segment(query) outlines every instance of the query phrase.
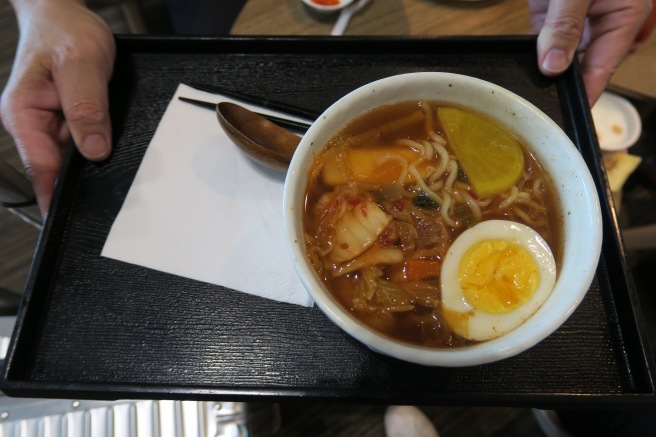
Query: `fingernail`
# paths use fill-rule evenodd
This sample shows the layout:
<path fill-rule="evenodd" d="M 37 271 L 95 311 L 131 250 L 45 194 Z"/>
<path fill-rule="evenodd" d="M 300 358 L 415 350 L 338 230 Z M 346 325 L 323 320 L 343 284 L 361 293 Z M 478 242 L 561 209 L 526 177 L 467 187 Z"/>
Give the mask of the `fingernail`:
<path fill-rule="evenodd" d="M 560 73 L 567 69 L 569 65 L 569 60 L 567 55 L 565 51 L 561 49 L 552 49 L 546 55 L 542 65 L 544 70 L 554 73 Z"/>
<path fill-rule="evenodd" d="M 88 159 L 101 159 L 105 157 L 108 153 L 108 146 L 106 141 L 101 134 L 90 134 L 84 139 L 80 148 L 83 155 Z"/>

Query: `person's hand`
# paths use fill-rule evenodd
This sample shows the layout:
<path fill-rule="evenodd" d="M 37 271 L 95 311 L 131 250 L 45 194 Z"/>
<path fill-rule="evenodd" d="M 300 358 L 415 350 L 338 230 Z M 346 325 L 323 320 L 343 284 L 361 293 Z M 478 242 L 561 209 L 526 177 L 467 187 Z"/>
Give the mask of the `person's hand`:
<path fill-rule="evenodd" d="M 649 38 L 653 31 L 656 26 L 656 9 L 654 9 L 654 5 L 656 2 L 652 0 L 652 9 L 651 13 L 639 31 L 632 46 L 632 49 L 637 49 L 641 45 L 645 43 Z"/>
<path fill-rule="evenodd" d="M 580 57 L 583 77 L 589 101 L 594 104 L 603 91 L 612 75 L 631 48 L 643 23 L 651 11 L 652 0 L 528 0 L 531 17 L 531 27 L 535 32 L 539 31 L 537 46 L 539 68 L 543 74 L 551 76 L 560 74 L 565 71 L 572 61 L 578 50 Z"/>
<path fill-rule="evenodd" d="M 20 38 L 10 78 L 1 98 L 0 113 L 4 126 L 14 139 L 21 159 L 32 182 L 41 212 L 45 215 L 51 199 L 54 185 L 62 160 L 62 146 L 71 134 L 82 155 L 91 160 L 103 160 L 111 153 L 111 133 L 108 109 L 107 85 L 112 73 L 115 51 L 113 35 L 102 20 L 86 8 L 81 0 L 13 0 L 20 31 Z"/>

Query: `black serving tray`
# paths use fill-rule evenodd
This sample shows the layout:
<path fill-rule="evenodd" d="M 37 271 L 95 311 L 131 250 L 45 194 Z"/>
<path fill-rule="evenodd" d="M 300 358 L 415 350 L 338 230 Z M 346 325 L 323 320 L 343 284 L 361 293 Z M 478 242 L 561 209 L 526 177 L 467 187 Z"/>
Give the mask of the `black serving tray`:
<path fill-rule="evenodd" d="M 197 38 L 117 37 L 118 55 L 110 93 L 116 151 L 102 164 L 86 162 L 70 147 L 39 243 L 3 371 L 1 390 L 14 396 L 112 399 L 123 398 L 244 400 L 249 401 L 302 399 L 367 403 L 553 406 L 654 403 L 652 363 L 636 308 L 635 291 L 626 264 L 616 218 L 578 67 L 574 67 L 558 78 L 546 78 L 537 71 L 534 37 L 454 38 Z M 488 80 L 517 93 L 539 107 L 567 132 L 586 160 L 599 190 L 604 224 L 604 246 L 596 275 L 584 302 L 558 331 L 528 351 L 500 362 L 467 368 L 433 368 L 410 364 L 372 352 L 331 323 L 317 308 L 306 308 L 275 302 L 99 256 L 105 240 L 124 200 L 150 140 L 179 82 L 206 83 L 263 96 L 319 112 L 348 91 L 375 79 L 411 71 L 442 71 L 466 74 Z"/>

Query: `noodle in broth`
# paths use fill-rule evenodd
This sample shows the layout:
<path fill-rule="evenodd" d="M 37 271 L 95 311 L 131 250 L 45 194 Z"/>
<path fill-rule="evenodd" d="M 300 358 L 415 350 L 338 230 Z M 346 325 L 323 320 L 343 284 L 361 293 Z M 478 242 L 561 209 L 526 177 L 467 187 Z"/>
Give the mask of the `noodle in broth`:
<path fill-rule="evenodd" d="M 308 185 L 304 216 L 306 252 L 315 270 L 332 294 L 357 318 L 385 335 L 410 343 L 439 348 L 464 346 L 473 343 L 452 332 L 441 313 L 439 276 L 441 264 L 451 243 L 466 229 L 482 221 L 496 219 L 514 221 L 530 226 L 542 236 L 555 254 L 559 254 L 560 218 L 550 181 L 525 146 L 521 147 L 524 160 L 521 177 L 505 191 L 483 197 L 478 195 L 462 168 L 436 113 L 439 104 L 435 102 L 404 102 L 375 109 L 350 123 L 332 138 L 326 148 L 316 156 L 308 175 Z"/>

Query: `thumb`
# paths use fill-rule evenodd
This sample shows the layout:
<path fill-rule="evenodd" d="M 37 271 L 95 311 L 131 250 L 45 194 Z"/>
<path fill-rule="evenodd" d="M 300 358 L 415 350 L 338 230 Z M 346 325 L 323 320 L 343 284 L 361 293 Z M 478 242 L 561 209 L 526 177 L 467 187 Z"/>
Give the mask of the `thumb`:
<path fill-rule="evenodd" d="M 83 61 L 64 69 L 54 78 L 60 94 L 62 109 L 69 130 L 81 154 L 88 160 L 99 161 L 108 157 L 111 151 L 111 132 L 107 88 L 110 73 L 104 71 L 101 65 Z"/>
<path fill-rule="evenodd" d="M 552 0 L 549 4 L 543 27 L 540 31 L 537 42 L 538 64 L 542 73 L 548 76 L 552 76 L 563 73 L 571 63 L 582 38 L 585 25 L 585 18 L 591 4 L 591 0 Z"/>

